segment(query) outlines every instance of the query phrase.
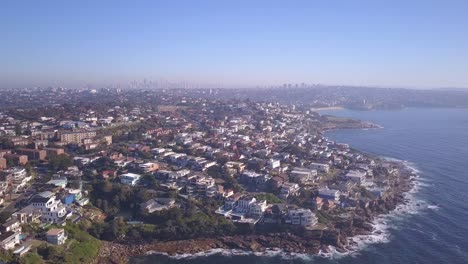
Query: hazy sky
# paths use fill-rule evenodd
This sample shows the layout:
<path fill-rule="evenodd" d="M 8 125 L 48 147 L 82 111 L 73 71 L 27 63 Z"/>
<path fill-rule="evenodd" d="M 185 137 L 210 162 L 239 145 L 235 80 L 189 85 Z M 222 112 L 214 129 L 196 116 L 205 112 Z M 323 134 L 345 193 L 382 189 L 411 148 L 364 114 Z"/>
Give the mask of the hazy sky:
<path fill-rule="evenodd" d="M 468 87 L 468 1 L 369 0 L 365 1 L 344 0 L 304 1 L 239 1 L 204 1 L 198 0 L 136 1 L 88 1 L 6 0 L 0 2 L 0 88 L 43 85 L 81 85 L 85 83 L 102 84 L 148 79 L 186 80 L 200 82 L 220 82 L 226 85 L 300 83 L 312 83 L 420 87 Z"/>

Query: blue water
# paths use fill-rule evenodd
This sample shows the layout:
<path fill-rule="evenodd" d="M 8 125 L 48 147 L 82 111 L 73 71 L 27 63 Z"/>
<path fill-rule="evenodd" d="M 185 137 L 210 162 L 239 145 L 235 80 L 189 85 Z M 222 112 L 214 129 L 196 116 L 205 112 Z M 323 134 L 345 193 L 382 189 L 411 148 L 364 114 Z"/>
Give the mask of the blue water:
<path fill-rule="evenodd" d="M 388 241 L 366 245 L 357 255 L 328 258 L 287 259 L 280 257 L 234 256 L 210 256 L 193 259 L 175 260 L 160 256 L 139 257 L 132 260 L 133 263 L 169 263 L 173 264 L 192 263 L 214 264 L 255 263 L 275 264 L 292 263 L 439 263 L 468 263 L 468 109 L 407 109 L 399 111 L 352 111 L 348 110 L 322 111 L 322 113 L 355 118 L 374 122 L 382 125 L 384 129 L 331 131 L 326 134 L 330 139 L 349 144 L 354 148 L 371 153 L 408 161 L 420 171 L 417 192 L 412 195 L 413 205 L 397 216 L 388 221 Z"/>

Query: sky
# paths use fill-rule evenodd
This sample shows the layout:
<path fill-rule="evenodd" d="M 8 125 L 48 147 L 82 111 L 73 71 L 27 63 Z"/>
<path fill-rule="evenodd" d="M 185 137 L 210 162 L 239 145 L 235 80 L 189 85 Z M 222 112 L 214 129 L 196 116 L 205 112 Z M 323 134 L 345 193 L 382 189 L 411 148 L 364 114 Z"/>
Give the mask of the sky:
<path fill-rule="evenodd" d="M 285 83 L 311 83 L 366 86 L 425 88 L 448 87 L 468 87 L 468 1 L 446 0 L 405 1 L 395 0 L 349 0 L 265 1 L 261 0 L 209 1 L 200 0 L 134 1 L 92 1 L 6 0 L 0 2 L 0 88 L 51 86 L 77 87 L 87 85 L 123 84 L 133 80 L 157 80 L 186 81 L 194 83 L 214 83 L 227 87 L 263 85 L 279 85 Z"/>

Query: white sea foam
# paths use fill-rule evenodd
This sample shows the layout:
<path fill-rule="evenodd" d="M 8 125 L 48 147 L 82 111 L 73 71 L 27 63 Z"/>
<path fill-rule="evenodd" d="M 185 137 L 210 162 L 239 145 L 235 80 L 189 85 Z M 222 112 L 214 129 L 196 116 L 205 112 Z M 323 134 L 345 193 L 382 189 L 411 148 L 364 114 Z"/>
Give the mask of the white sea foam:
<path fill-rule="evenodd" d="M 372 244 L 389 242 L 391 238 L 390 229 L 395 228 L 394 221 L 412 215 L 417 214 L 423 210 L 427 209 L 438 210 L 438 205 L 429 205 L 426 201 L 419 199 L 416 194 L 424 187 L 430 186 L 431 185 L 420 177 L 420 171 L 415 164 L 407 161 L 402 161 L 394 158 L 382 157 L 385 159 L 403 163 L 409 170 L 415 174 L 413 178 L 413 186 L 411 190 L 404 194 L 405 203 L 397 205 L 397 207 L 390 213 L 376 217 L 372 223 L 373 227 L 372 233 L 368 235 L 360 235 L 349 238 L 350 249 L 350 254 L 354 254 Z"/>
<path fill-rule="evenodd" d="M 421 189 L 430 185 L 427 181 L 420 177 L 420 171 L 414 163 L 409 162 L 387 157 L 383 157 L 384 159 L 403 163 L 408 169 L 414 173 L 413 180 L 413 186 L 411 190 L 404 194 L 405 203 L 399 205 L 390 213 L 376 217 L 372 222 L 373 230 L 371 234 L 363 235 L 358 235 L 348 238 L 349 245 L 346 252 L 339 252 L 333 246 L 329 246 L 324 250 L 320 250 L 318 254 L 314 255 L 286 252 L 278 248 L 271 248 L 261 252 L 256 252 L 232 249 L 226 249 L 218 248 L 193 254 L 185 254 L 169 255 L 163 252 L 155 252 L 153 251 L 147 252 L 148 255 L 153 254 L 163 255 L 177 259 L 188 259 L 202 257 L 206 257 L 214 255 L 231 256 L 244 256 L 251 255 L 263 257 L 280 257 L 284 259 L 299 259 L 310 260 L 315 257 L 337 259 L 346 256 L 353 256 L 358 255 L 360 251 L 373 244 L 384 243 L 388 243 L 391 238 L 390 229 L 395 228 L 393 224 L 395 220 L 401 219 L 410 215 L 414 215 L 425 209 L 437 210 L 439 207 L 436 205 L 430 205 L 423 200 L 417 198 L 416 195 Z"/>
<path fill-rule="evenodd" d="M 145 254 L 150 255 L 161 255 L 169 257 L 175 259 L 190 259 L 202 257 L 208 257 L 213 255 L 217 255 L 229 257 L 234 256 L 248 256 L 271 257 L 280 257 L 284 259 L 296 259 L 311 260 L 312 256 L 307 254 L 297 253 L 284 252 L 283 250 L 276 248 L 267 249 L 262 252 L 255 252 L 242 250 L 232 249 L 217 248 L 192 254 L 180 254 L 170 255 L 164 252 L 149 251 Z"/>

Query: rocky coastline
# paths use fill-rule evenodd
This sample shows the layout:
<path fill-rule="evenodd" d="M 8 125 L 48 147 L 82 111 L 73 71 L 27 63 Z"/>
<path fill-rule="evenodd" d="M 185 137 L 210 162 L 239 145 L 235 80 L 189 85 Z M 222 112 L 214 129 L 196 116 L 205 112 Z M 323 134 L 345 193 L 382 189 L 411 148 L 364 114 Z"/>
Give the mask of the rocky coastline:
<path fill-rule="evenodd" d="M 280 251 L 285 254 L 310 254 L 327 253 L 332 248 L 340 253 L 352 252 L 356 246 L 351 237 L 369 235 L 376 231 L 372 223 L 376 217 L 384 215 L 394 210 L 399 205 L 406 203 L 405 193 L 411 190 L 414 184 L 413 179 L 414 173 L 400 161 L 401 172 L 391 178 L 389 188 L 384 195 L 367 203 L 360 203 L 353 211 L 351 217 L 344 218 L 338 221 L 334 221 L 332 226 L 321 229 L 305 230 L 299 234 L 287 233 L 277 233 L 242 235 L 211 238 L 205 238 L 174 241 L 158 241 L 147 243 L 119 243 L 103 241 L 100 253 L 95 263 L 128 263 L 131 257 L 152 254 L 159 254 L 174 257 L 187 257 L 192 255 L 208 253 L 214 250 L 221 250 L 241 252 L 260 253 L 270 251 Z"/>

